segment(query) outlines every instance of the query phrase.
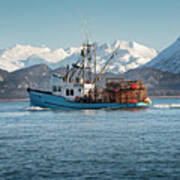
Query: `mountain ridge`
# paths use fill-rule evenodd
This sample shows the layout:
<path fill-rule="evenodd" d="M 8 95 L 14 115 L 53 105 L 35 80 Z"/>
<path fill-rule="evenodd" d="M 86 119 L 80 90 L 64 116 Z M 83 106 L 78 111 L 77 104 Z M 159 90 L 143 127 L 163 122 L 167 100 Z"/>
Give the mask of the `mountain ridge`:
<path fill-rule="evenodd" d="M 151 61 L 144 65 L 146 67 L 150 67 L 158 69 L 164 71 L 166 71 L 174 73 L 180 73 L 180 37 L 178 37 L 174 43 L 173 43 L 169 46 L 163 50 L 154 58 Z"/>
<path fill-rule="evenodd" d="M 33 65 L 42 63 L 47 65 L 53 69 L 55 69 L 61 66 L 66 66 L 67 64 L 71 64 L 78 60 L 80 56 L 81 47 L 72 47 L 64 49 L 60 48 L 53 50 L 45 46 L 39 47 L 35 47 L 28 45 L 23 45 L 17 44 L 11 48 L 3 50 L 0 54 L 0 68 L 11 72 L 23 68 L 25 68 Z M 125 72 L 130 69 L 138 67 L 146 63 L 156 56 L 157 54 L 156 50 L 147 47 L 142 45 L 135 42 L 132 42 L 117 40 L 112 43 L 97 43 L 97 59 L 98 63 L 97 70 L 100 70 L 105 62 L 111 55 L 117 46 L 120 45 L 120 49 L 118 50 L 118 54 L 111 63 L 109 67 L 108 71 L 119 72 Z"/>
<path fill-rule="evenodd" d="M 0 84 L 0 100 L 27 99 L 28 97 L 27 88 L 29 87 L 34 89 L 45 90 L 51 90 L 50 80 L 52 73 L 62 73 L 66 70 L 63 67 L 53 70 L 44 64 L 40 64 L 21 69 L 10 73 L 6 72 L 4 73 L 8 74 Z M 134 69 L 122 74 L 107 73 L 103 74 L 103 77 L 123 77 L 127 79 L 134 80 L 139 80 L 140 79 L 144 81 L 146 85 L 148 90 L 148 94 L 152 96 L 180 96 L 180 73 L 176 74 L 171 73 L 167 72 L 147 67 L 149 68 Z"/>

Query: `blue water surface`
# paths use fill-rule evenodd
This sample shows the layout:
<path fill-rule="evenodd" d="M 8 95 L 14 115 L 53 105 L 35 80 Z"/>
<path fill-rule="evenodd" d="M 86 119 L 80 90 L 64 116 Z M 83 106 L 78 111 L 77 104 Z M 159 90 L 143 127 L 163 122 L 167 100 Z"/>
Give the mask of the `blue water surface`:
<path fill-rule="evenodd" d="M 67 179 L 83 180 L 98 179 L 154 179 L 180 179 L 180 99 L 154 99 L 152 107 L 148 109 L 142 110 L 133 109 L 129 110 L 97 110 L 75 111 L 52 111 L 52 110 L 30 107 L 28 102 L 0 103 L 0 180 L 41 180 L 48 179 L 52 180 Z"/>

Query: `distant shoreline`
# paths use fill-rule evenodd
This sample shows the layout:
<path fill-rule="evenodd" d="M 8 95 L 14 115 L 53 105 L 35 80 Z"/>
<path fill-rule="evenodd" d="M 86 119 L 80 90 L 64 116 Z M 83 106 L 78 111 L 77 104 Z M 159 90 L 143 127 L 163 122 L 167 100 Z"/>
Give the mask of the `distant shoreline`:
<path fill-rule="evenodd" d="M 27 99 L 0 99 L 0 102 L 28 102 L 29 100 L 29 98 L 25 98 Z"/>
<path fill-rule="evenodd" d="M 178 98 L 179 100 L 180 96 L 148 96 L 152 99 L 158 98 L 162 99 L 166 99 L 165 98 L 169 99 Z"/>
<path fill-rule="evenodd" d="M 29 100 L 29 98 L 24 98 L 26 99 L 0 99 L 0 102 L 2 103 L 5 102 L 3 103 L 10 102 L 28 102 Z M 171 99 L 176 98 L 180 99 L 180 96 L 148 96 L 152 99 L 157 99 L 155 98 L 165 99 L 168 98 L 166 99 Z"/>

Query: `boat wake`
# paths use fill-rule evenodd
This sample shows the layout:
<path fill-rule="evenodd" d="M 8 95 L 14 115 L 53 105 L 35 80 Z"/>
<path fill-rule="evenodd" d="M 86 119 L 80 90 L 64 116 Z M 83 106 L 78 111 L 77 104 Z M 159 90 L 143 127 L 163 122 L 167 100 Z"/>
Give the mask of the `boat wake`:
<path fill-rule="evenodd" d="M 152 106 L 155 108 L 166 109 L 179 109 L 180 108 L 180 104 L 156 104 Z"/>
<path fill-rule="evenodd" d="M 30 106 L 25 109 L 28 111 L 46 111 L 50 109 L 48 108 L 44 108 L 37 106 Z"/>

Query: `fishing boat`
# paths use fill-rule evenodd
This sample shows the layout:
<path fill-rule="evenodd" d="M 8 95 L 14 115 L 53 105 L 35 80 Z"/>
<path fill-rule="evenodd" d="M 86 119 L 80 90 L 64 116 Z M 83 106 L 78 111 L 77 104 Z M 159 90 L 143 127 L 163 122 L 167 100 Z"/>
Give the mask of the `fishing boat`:
<path fill-rule="evenodd" d="M 133 108 L 145 108 L 151 106 L 151 100 L 147 97 L 146 88 L 142 80 L 138 80 L 134 81 L 126 80 L 123 78 L 115 78 L 105 77 L 104 74 L 105 69 L 117 54 L 119 47 L 116 48 L 109 59 L 106 62 L 100 71 L 97 71 L 96 50 L 96 43 L 90 43 L 88 42 L 83 44 L 80 57 L 75 63 L 66 67 L 66 73 L 62 74 L 54 73 L 51 77 L 51 90 L 48 91 L 44 90 L 40 90 L 29 88 L 27 90 L 29 94 L 30 100 L 30 104 L 33 106 L 38 106 L 44 108 L 48 108 L 66 110 L 73 110 L 96 109 L 104 109 L 108 108 L 110 109 Z M 101 82 L 106 82 L 104 84 Z"/>

